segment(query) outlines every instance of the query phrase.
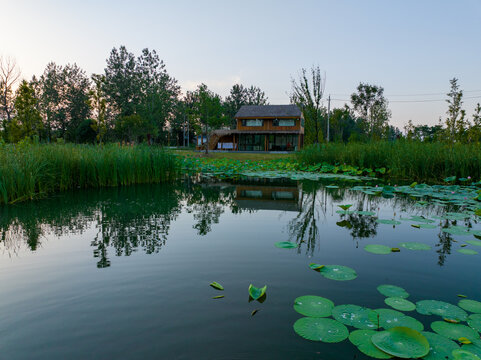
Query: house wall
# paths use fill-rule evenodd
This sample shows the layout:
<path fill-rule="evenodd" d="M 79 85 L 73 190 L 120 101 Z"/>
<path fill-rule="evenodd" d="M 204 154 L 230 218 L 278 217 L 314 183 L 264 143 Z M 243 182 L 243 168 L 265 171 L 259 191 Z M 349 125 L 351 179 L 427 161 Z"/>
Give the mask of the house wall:
<path fill-rule="evenodd" d="M 247 118 L 243 119 L 237 118 L 237 130 L 251 130 L 266 131 L 266 130 L 275 132 L 276 131 L 296 130 L 300 130 L 304 128 L 301 125 L 301 119 L 299 118 L 296 119 L 295 126 L 273 126 L 273 118 L 259 118 L 263 120 L 263 126 L 242 126 L 242 120 L 248 120 Z M 292 117 L 287 118 L 292 120 Z M 277 119 L 283 119 L 282 117 Z"/>

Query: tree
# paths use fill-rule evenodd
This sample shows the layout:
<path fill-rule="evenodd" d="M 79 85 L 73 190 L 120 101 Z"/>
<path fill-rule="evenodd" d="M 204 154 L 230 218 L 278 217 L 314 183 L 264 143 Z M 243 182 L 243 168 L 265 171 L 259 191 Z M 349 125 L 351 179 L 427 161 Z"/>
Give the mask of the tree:
<path fill-rule="evenodd" d="M 446 114 L 448 115 L 445 121 L 446 129 L 445 134 L 445 138 L 448 142 L 452 143 L 463 139 L 466 125 L 464 118 L 465 118 L 465 110 L 462 109 L 462 103 L 463 91 L 459 89 L 458 79 L 454 78 L 450 80 L 451 87 L 450 91 L 447 95 L 448 99 L 446 100 L 449 105 Z"/>
<path fill-rule="evenodd" d="M 360 83 L 357 88 L 357 93 L 353 93 L 351 96 L 351 102 L 355 111 L 362 120 L 363 131 L 372 139 L 381 137 L 388 123 L 391 113 L 388 107 L 388 100 L 383 96 L 384 89 L 379 86 Z"/>
<path fill-rule="evenodd" d="M 16 95 L 14 104 L 16 112 L 15 120 L 21 131 L 21 136 L 31 138 L 34 136 L 39 136 L 40 131 L 43 127 L 42 118 L 38 109 L 38 99 L 36 98 L 34 89 L 27 81 L 23 80 L 16 92 Z"/>
<path fill-rule="evenodd" d="M 20 78 L 20 71 L 18 68 L 14 59 L 8 57 L 4 58 L 0 56 L 0 120 L 3 120 L 2 123 L 5 132 L 7 129 L 8 124 L 12 119 L 14 111 L 14 93 L 13 88 Z"/>
<path fill-rule="evenodd" d="M 93 86 L 90 91 L 90 95 L 91 101 L 90 103 L 92 112 L 94 118 L 91 125 L 96 134 L 96 140 L 100 145 L 103 141 L 108 128 L 107 125 L 107 101 L 105 96 L 103 87 L 105 82 L 105 76 L 101 75 L 93 74 L 92 76 Z"/>
<path fill-rule="evenodd" d="M 234 117 L 238 110 L 244 105 L 264 105 L 268 104 L 268 99 L 263 91 L 259 87 L 253 86 L 246 88 L 241 84 L 234 84 L 230 91 L 230 95 L 226 97 L 224 104 L 225 108 L 226 116 L 232 120 L 231 127 L 235 128 L 236 125 Z"/>
<path fill-rule="evenodd" d="M 331 111 L 330 120 L 330 140 L 348 142 L 350 137 L 352 133 L 358 130 L 356 124 L 354 116 L 350 108 L 346 104 L 344 108 L 336 108 Z"/>
<path fill-rule="evenodd" d="M 143 118 L 137 114 L 133 114 L 131 115 L 121 116 L 117 119 L 115 128 L 120 138 L 127 141 L 131 143 L 135 143 L 139 142 L 142 138 L 146 138 L 149 133 L 152 133 L 151 125 Z"/>
<path fill-rule="evenodd" d="M 468 134 L 467 138 L 468 142 L 474 143 L 478 143 L 481 142 L 481 104 L 477 102 L 477 105 L 473 114 L 473 123 L 469 128 L 467 132 Z"/>
<path fill-rule="evenodd" d="M 324 93 L 326 77 L 321 75 L 319 66 L 310 68 L 311 82 L 309 80 L 306 69 L 302 68 L 300 72 L 298 80 L 291 79 L 292 87 L 290 98 L 291 98 L 291 102 L 299 106 L 303 113 L 305 121 L 305 138 L 308 143 L 311 138 L 313 143 L 318 143 L 321 141 L 323 132 L 322 131 L 324 120 L 324 116 L 323 115 L 325 111 L 322 107 L 322 101 Z"/>

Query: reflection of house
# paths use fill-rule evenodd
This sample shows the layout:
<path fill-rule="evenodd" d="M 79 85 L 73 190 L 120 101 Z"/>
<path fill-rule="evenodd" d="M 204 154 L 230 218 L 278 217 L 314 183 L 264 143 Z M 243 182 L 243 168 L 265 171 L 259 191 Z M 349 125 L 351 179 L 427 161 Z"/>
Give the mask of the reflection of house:
<path fill-rule="evenodd" d="M 299 108 L 295 105 L 243 105 L 235 115 L 236 123 L 236 129 L 232 130 L 217 130 L 212 133 L 209 140 L 209 149 L 214 150 L 257 151 L 295 151 L 300 149 L 303 144 L 304 131 L 302 114 Z"/>
<path fill-rule="evenodd" d="M 293 187 L 283 186 L 241 185 L 236 185 L 236 202 L 240 208 L 256 210 L 271 210 L 294 211 L 299 211 L 299 190 L 297 186 Z"/>

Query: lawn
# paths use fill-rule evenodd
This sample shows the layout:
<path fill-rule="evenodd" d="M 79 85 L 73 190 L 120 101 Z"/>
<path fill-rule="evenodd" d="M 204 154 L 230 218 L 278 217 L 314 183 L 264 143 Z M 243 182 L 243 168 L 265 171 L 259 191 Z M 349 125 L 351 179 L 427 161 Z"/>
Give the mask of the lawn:
<path fill-rule="evenodd" d="M 198 152 L 190 150 L 175 150 L 174 153 L 187 157 L 204 158 L 214 159 L 218 159 L 241 160 L 239 161 L 250 160 L 256 161 L 263 160 L 290 159 L 295 160 L 295 156 L 293 153 L 289 154 L 263 153 L 253 153 L 231 152 L 211 152 L 207 155 L 203 152 Z"/>

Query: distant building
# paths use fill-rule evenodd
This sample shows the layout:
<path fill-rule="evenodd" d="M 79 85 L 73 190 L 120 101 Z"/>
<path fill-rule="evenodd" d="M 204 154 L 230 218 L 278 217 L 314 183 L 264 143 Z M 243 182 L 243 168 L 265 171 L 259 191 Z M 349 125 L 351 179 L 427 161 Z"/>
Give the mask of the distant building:
<path fill-rule="evenodd" d="M 248 151 L 295 151 L 301 149 L 303 145 L 304 130 L 302 113 L 296 105 L 243 105 L 235 115 L 236 123 L 236 130 L 219 130 L 212 132 L 209 141 L 209 150 L 215 150 Z"/>

